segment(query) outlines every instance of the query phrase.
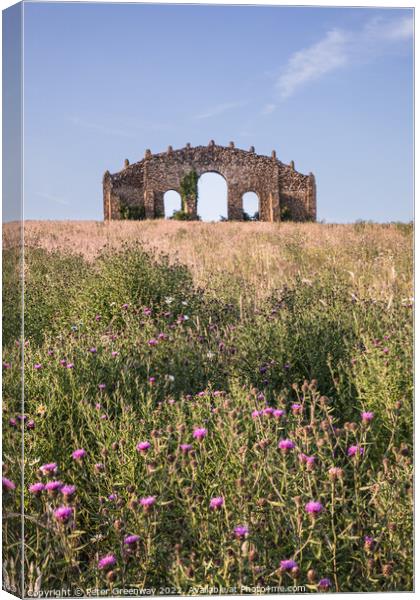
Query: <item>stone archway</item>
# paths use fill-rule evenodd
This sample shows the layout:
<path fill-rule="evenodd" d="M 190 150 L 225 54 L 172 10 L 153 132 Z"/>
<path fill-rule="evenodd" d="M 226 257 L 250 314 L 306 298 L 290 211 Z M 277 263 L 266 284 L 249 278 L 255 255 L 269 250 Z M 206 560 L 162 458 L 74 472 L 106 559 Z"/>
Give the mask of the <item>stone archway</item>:
<path fill-rule="evenodd" d="M 244 215 L 246 214 L 250 218 L 256 220 L 255 217 L 258 213 L 258 219 L 259 221 L 260 207 L 260 200 L 257 193 L 253 191 L 248 191 L 243 194 L 242 199 L 242 204 Z"/>
<path fill-rule="evenodd" d="M 208 145 L 193 147 L 188 143 L 185 148 L 174 150 L 170 145 L 165 153 L 153 154 L 147 149 L 144 159 L 131 165 L 126 160 L 122 171 L 112 174 L 107 171 L 103 179 L 104 205 L 104 220 L 121 219 L 129 211 L 144 215 L 148 219 L 161 218 L 165 215 L 164 194 L 169 190 L 180 191 L 182 180 L 193 172 L 198 178 L 206 172 L 216 172 L 222 175 L 227 183 L 228 220 L 243 220 L 242 195 L 250 190 L 256 191 L 260 202 L 260 221 L 281 221 L 281 212 L 287 209 L 289 219 L 299 221 L 316 219 L 316 192 L 315 179 L 312 174 L 304 175 L 295 170 L 294 164 L 286 165 L 278 160 L 274 151 L 271 156 L 258 155 L 252 146 L 248 151 L 236 148 L 232 141 L 228 147 L 216 145 L 213 140 Z M 194 209 L 194 199 L 190 203 Z M 191 217 L 195 216 L 192 210 Z"/>

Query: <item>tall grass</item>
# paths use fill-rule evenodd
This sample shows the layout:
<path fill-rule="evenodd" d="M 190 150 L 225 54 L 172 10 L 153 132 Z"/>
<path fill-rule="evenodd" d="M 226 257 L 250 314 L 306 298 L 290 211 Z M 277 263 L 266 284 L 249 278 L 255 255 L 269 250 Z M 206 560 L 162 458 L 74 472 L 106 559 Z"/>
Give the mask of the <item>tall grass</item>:
<path fill-rule="evenodd" d="M 204 586 L 241 590 L 303 586 L 308 590 L 377 591 L 412 589 L 412 289 L 410 227 L 357 224 L 353 226 L 242 224 L 189 224 L 144 222 L 100 224 L 26 224 L 25 413 L 22 417 L 19 402 L 19 347 L 13 326 L 6 336 L 4 354 L 5 433 L 4 438 L 5 478 L 15 484 L 4 494 L 6 573 L 10 585 L 20 586 L 13 572 L 18 546 L 19 460 L 15 449 L 23 428 L 25 447 L 25 532 L 26 590 L 69 589 L 155 588 L 156 593 L 191 593 Z M 5 315 L 17 315 L 13 295 L 5 295 Z M 54 462 L 50 474 L 39 467 Z M 77 486 L 71 494 L 64 484 Z"/>

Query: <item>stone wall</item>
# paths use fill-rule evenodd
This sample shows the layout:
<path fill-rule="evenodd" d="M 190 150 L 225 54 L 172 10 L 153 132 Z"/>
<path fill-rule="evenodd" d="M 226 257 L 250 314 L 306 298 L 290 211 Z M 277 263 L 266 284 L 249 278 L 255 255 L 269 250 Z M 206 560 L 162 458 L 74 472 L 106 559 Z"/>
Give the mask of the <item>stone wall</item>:
<path fill-rule="evenodd" d="M 184 176 L 193 171 L 200 175 L 209 172 L 214 172 L 223 176 L 226 180 L 228 192 L 228 220 L 243 220 L 243 194 L 251 191 L 256 193 L 259 199 L 260 221 L 280 221 L 282 214 L 295 221 L 316 220 L 316 194 L 315 179 L 312 174 L 304 175 L 295 171 L 294 164 L 286 165 L 278 160 L 274 150 L 271 157 L 256 154 L 252 146 L 249 151 L 236 148 L 232 141 L 228 147 L 220 146 L 211 141 L 208 146 L 186 147 L 176 150 L 169 146 L 167 152 L 154 155 L 147 149 L 144 159 L 132 165 L 125 161 L 123 170 L 112 175 L 107 170 L 103 179 L 104 205 L 104 220 L 123 218 L 128 206 L 141 211 L 147 219 L 164 217 L 164 194 L 171 189 L 180 193 L 180 185 Z M 197 211 L 195 204 L 188 204 L 189 212 L 196 217 Z"/>

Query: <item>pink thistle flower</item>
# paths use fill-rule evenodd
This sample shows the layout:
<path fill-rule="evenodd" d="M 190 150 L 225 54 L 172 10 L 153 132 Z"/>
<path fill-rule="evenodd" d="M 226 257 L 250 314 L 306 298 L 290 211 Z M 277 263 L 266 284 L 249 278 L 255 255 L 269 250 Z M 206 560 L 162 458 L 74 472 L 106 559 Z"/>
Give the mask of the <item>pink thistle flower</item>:
<path fill-rule="evenodd" d="M 301 404 L 295 403 L 294 405 L 293 403 L 291 407 L 293 414 L 297 414 L 301 413 L 303 408 Z"/>
<path fill-rule="evenodd" d="M 348 456 L 351 457 L 364 454 L 364 448 L 358 445 L 353 445 L 348 448 L 347 453 Z"/>
<path fill-rule="evenodd" d="M 66 359 L 62 359 L 61 358 L 60 363 L 62 366 L 66 366 L 67 364 L 67 363 Z"/>
<path fill-rule="evenodd" d="M 292 440 L 288 439 L 283 439 L 279 441 L 278 447 L 283 453 L 287 453 L 288 451 L 293 449 L 295 448 L 295 444 Z"/>
<path fill-rule="evenodd" d="M 147 496 L 149 497 L 144 497 L 139 500 L 140 504 L 143 508 L 145 512 L 148 512 L 156 502 L 156 497 L 154 496 Z"/>
<path fill-rule="evenodd" d="M 127 535 L 124 539 L 124 544 L 130 546 L 131 546 L 135 544 L 140 540 L 140 536 L 135 534 L 131 535 Z"/>
<path fill-rule="evenodd" d="M 249 530 L 247 526 L 243 525 L 239 525 L 234 528 L 234 532 L 235 536 L 239 539 L 245 539 L 247 536 L 249 532 Z"/>
<path fill-rule="evenodd" d="M 45 489 L 45 485 L 41 482 L 36 482 L 32 484 L 31 484 L 28 489 L 31 494 L 38 495 Z"/>
<path fill-rule="evenodd" d="M 181 443 L 180 448 L 183 454 L 188 454 L 193 448 L 194 447 L 190 444 L 182 444 Z"/>
<path fill-rule="evenodd" d="M 42 465 L 39 470 L 45 475 L 49 475 L 54 474 L 57 472 L 58 468 L 56 463 L 48 463 L 43 465 Z"/>
<path fill-rule="evenodd" d="M 46 490 L 51 493 L 56 493 L 54 492 L 60 491 L 64 484 L 60 481 L 56 480 L 48 481 L 45 485 L 45 490 Z"/>
<path fill-rule="evenodd" d="M 115 555 L 111 554 L 109 554 L 99 559 L 98 564 L 98 569 L 101 570 L 108 570 L 114 566 L 117 562 Z"/>
<path fill-rule="evenodd" d="M 210 508 L 213 510 L 217 510 L 221 508 L 224 504 L 224 498 L 222 497 L 215 497 L 210 500 Z"/>
<path fill-rule="evenodd" d="M 265 407 L 262 412 L 264 416 L 272 416 L 274 412 L 274 409 L 271 407 Z"/>
<path fill-rule="evenodd" d="M 2 477 L 2 485 L 3 491 L 7 492 L 15 490 L 16 486 L 14 482 L 9 479 L 5 477 Z"/>
<path fill-rule="evenodd" d="M 97 348 L 95 347 L 91 347 L 89 350 L 90 353 L 95 354 L 97 353 Z"/>
<path fill-rule="evenodd" d="M 66 366 L 67 369 L 73 369 L 74 367 L 74 363 L 68 363 Z"/>
<path fill-rule="evenodd" d="M 94 465 L 94 469 L 96 473 L 99 473 L 104 471 L 105 469 L 105 465 L 102 463 L 97 463 Z"/>
<path fill-rule="evenodd" d="M 106 384 L 102 383 L 101 382 L 98 386 L 99 390 L 101 390 L 101 391 L 106 389 Z"/>
<path fill-rule="evenodd" d="M 150 385 L 152 385 L 156 382 L 156 378 L 154 376 L 150 376 L 148 380 Z"/>
<path fill-rule="evenodd" d="M 323 511 L 324 508 L 321 502 L 315 501 L 309 501 L 305 506 L 305 510 L 308 514 L 315 515 Z"/>
<path fill-rule="evenodd" d="M 136 447 L 137 451 L 141 453 L 146 453 L 149 449 L 151 446 L 150 442 L 147 441 L 143 441 L 143 442 L 138 443 Z"/>
<path fill-rule="evenodd" d="M 117 351 L 112 351 L 111 354 L 112 357 L 114 357 L 118 356 L 119 352 Z"/>
<path fill-rule="evenodd" d="M 262 411 L 256 409 L 252 411 L 251 415 L 253 419 L 255 419 L 262 415 Z"/>
<path fill-rule="evenodd" d="M 72 454 L 72 458 L 75 460 L 80 460 L 84 458 L 86 454 L 86 450 L 82 448 L 78 449 L 76 449 Z"/>
<path fill-rule="evenodd" d="M 296 562 L 294 560 L 290 559 L 285 559 L 280 562 L 280 569 L 283 571 L 287 571 L 297 567 L 298 566 Z"/>
<path fill-rule="evenodd" d="M 33 420 L 29 420 L 26 425 L 28 430 L 34 430 L 35 428 L 35 421 Z"/>
<path fill-rule="evenodd" d="M 327 578 L 324 578 L 320 580 L 318 584 L 318 589 L 321 591 L 327 591 L 331 588 L 332 584 L 331 580 Z"/>
<path fill-rule="evenodd" d="M 72 507 L 66 506 L 61 506 L 54 510 L 54 516 L 56 520 L 63 523 L 67 523 L 73 516 L 74 509 Z"/>
<path fill-rule="evenodd" d="M 101 319 L 101 317 L 98 313 L 95 317 L 95 319 L 98 323 Z"/>
<path fill-rule="evenodd" d="M 148 343 L 149 346 L 156 346 L 158 344 L 158 340 L 154 338 L 153 338 L 149 340 Z"/>
<path fill-rule="evenodd" d="M 201 440 L 206 436 L 208 432 L 206 428 L 196 428 L 193 432 L 193 437 L 196 439 Z"/>
<path fill-rule="evenodd" d="M 60 491 L 63 496 L 69 499 L 70 498 L 75 494 L 76 490 L 76 487 L 77 486 L 68 484 L 63 486 Z"/>
<path fill-rule="evenodd" d="M 3 368 L 5 369 L 9 369 L 11 368 L 11 364 L 7 362 L 3 362 Z"/>
<path fill-rule="evenodd" d="M 374 416 L 374 413 L 369 411 L 366 411 L 361 413 L 361 418 L 364 423 L 369 423 L 373 420 Z"/>
<path fill-rule="evenodd" d="M 42 364 L 38 363 L 37 362 L 34 366 L 34 369 L 37 370 L 41 370 L 42 368 Z"/>
<path fill-rule="evenodd" d="M 13 417 L 9 419 L 9 425 L 12 427 L 17 427 L 17 422 L 16 418 L 13 418 Z"/>
<path fill-rule="evenodd" d="M 275 409 L 273 412 L 273 416 L 277 419 L 281 418 L 282 417 L 286 414 L 285 410 L 281 409 Z"/>

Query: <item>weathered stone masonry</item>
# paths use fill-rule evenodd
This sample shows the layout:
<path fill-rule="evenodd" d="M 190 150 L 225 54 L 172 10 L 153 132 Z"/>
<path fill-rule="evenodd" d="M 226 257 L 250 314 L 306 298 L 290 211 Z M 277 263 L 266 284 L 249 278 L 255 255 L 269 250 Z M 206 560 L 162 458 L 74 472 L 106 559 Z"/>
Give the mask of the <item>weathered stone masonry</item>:
<path fill-rule="evenodd" d="M 112 175 L 107 171 L 103 176 L 104 220 L 122 219 L 124 214 L 124 207 L 134 207 L 146 218 L 151 219 L 164 217 L 164 194 L 171 189 L 180 193 L 180 183 L 184 176 L 194 170 L 199 176 L 207 172 L 215 172 L 223 176 L 227 182 L 228 196 L 228 220 L 243 220 L 243 194 L 250 191 L 255 192 L 259 199 L 259 218 L 264 221 L 278 221 L 287 214 L 288 219 L 299 221 L 316 219 L 316 189 L 314 174 L 304 175 L 296 171 L 293 162 L 287 166 L 277 159 L 274 150 L 271 157 L 256 154 L 252 146 L 249 151 L 236 148 L 232 141 L 228 147 L 220 146 L 211 141 L 208 146 L 191 147 L 189 143 L 183 149 L 173 150 L 170 145 L 165 153 L 153 154 L 147 149 L 144 159 L 132 165 L 126 160 L 122 171 Z M 196 201 L 190 197 L 186 202 L 188 211 L 193 217 L 197 217 Z"/>

